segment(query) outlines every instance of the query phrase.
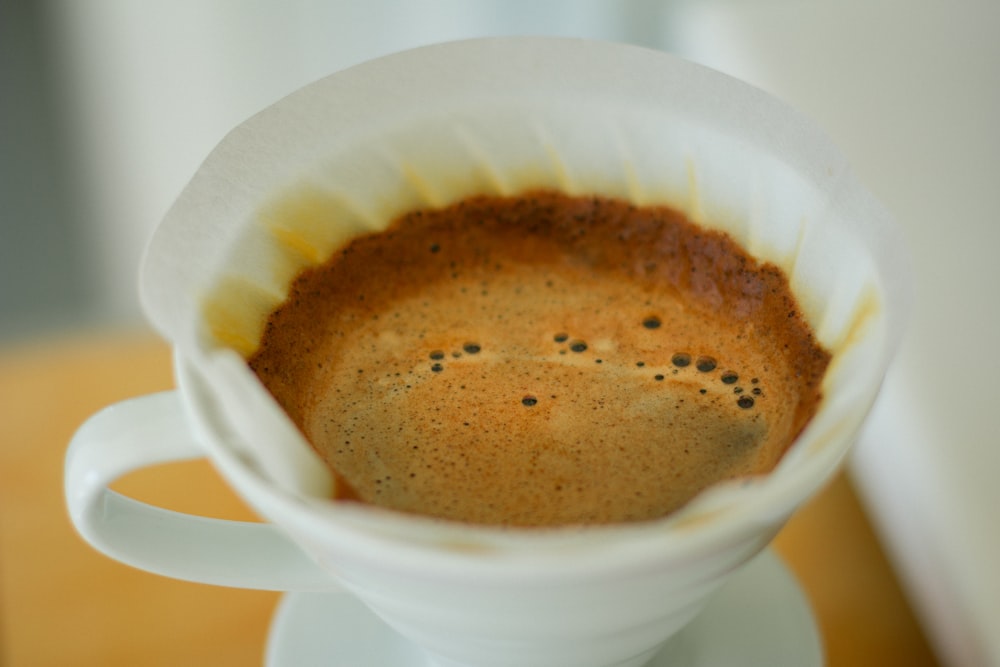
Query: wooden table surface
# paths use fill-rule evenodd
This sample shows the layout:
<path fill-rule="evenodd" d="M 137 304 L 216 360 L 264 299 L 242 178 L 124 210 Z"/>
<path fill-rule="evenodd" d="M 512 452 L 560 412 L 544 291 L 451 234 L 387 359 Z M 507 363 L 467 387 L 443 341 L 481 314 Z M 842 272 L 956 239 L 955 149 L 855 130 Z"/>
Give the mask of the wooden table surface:
<path fill-rule="evenodd" d="M 35 343 L 0 350 L 0 666 L 5 667 L 50 666 L 262 665 L 268 625 L 280 594 L 222 588 L 167 579 L 123 566 L 93 551 L 76 534 L 68 521 L 62 491 L 62 468 L 65 449 L 75 429 L 92 413 L 111 402 L 173 386 L 168 348 L 145 333 L 118 333 Z M 829 667 L 904 666 L 937 665 L 847 478 L 842 474 L 795 516 L 773 545 L 798 579 L 815 609 Z M 253 520 L 251 512 L 226 487 L 206 461 L 167 465 L 128 476 L 116 488 L 126 494 L 178 510 L 225 518 Z"/>

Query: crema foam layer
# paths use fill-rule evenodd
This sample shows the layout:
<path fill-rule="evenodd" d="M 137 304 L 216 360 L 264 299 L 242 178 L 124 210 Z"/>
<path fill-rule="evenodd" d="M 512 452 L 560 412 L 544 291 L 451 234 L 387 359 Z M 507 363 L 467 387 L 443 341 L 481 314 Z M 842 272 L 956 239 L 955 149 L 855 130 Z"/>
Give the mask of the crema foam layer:
<path fill-rule="evenodd" d="M 413 211 L 382 232 L 355 238 L 322 265 L 300 274 L 285 301 L 271 316 L 250 365 L 337 476 L 337 498 L 464 522 L 521 526 L 609 523 L 648 519 L 669 514 L 716 481 L 770 472 L 816 410 L 829 354 L 815 342 L 780 269 L 757 262 L 724 234 L 699 228 L 670 207 L 637 207 L 615 199 L 570 196 L 545 191 L 510 197 L 477 196 L 443 209 Z"/>

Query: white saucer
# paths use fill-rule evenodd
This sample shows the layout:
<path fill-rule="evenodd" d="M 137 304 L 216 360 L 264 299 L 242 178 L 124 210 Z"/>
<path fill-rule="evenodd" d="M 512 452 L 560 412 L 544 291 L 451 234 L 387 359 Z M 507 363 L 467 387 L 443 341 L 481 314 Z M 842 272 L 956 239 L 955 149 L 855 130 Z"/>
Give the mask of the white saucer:
<path fill-rule="evenodd" d="M 797 583 L 776 555 L 767 549 L 728 581 L 713 597 L 699 616 L 672 638 L 646 667 L 716 667 L 720 665 L 739 665 L 743 667 L 819 667 L 824 663 L 820 636 L 808 603 Z M 421 651 L 394 633 L 350 594 L 289 593 L 283 597 L 273 620 L 266 653 L 265 667 L 424 667 L 427 663 Z"/>

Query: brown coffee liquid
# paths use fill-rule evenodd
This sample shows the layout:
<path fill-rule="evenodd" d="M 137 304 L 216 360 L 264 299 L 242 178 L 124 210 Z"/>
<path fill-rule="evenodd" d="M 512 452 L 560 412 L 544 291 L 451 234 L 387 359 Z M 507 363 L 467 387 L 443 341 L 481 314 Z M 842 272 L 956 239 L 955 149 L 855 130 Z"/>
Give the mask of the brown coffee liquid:
<path fill-rule="evenodd" d="M 537 192 L 514 197 L 477 196 L 440 210 L 416 211 L 397 220 L 387 231 L 356 238 L 323 265 L 299 275 L 286 302 L 273 313 L 250 365 L 335 473 L 340 497 L 409 512 L 474 523 L 528 526 L 625 522 L 665 516 L 717 481 L 770 471 L 816 410 L 829 355 L 816 344 L 778 267 L 757 262 L 723 234 L 700 229 L 671 208 L 634 206 L 618 200 Z"/>

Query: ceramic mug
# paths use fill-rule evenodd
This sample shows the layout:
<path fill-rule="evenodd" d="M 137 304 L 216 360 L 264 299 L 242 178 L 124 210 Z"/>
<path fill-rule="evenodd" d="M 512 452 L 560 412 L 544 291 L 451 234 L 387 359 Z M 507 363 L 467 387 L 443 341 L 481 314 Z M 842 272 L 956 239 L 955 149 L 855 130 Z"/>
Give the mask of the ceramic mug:
<path fill-rule="evenodd" d="M 660 52 L 619 44 L 550 38 L 497 38 L 423 47 L 338 72 L 284 99 L 234 130 L 207 159 L 157 230 L 143 264 L 140 289 L 149 320 L 174 346 L 177 390 L 118 403 L 92 417 L 75 435 L 66 459 L 66 495 L 73 523 L 92 546 L 123 562 L 163 575 L 229 586 L 295 591 L 347 590 L 441 666 L 639 666 L 695 615 L 725 579 L 763 549 L 797 507 L 833 476 L 863 422 L 898 342 L 908 301 L 909 273 L 896 228 L 825 137 L 797 113 L 761 92 L 726 76 Z M 717 485 L 668 518 L 623 525 L 514 530 L 465 525 L 325 499 L 329 475 L 243 362 L 263 314 L 279 302 L 293 275 L 355 235 L 384 226 L 398 214 L 416 207 L 441 205 L 475 193 L 511 194 L 534 186 L 675 205 L 701 224 L 728 232 L 754 255 L 783 267 L 820 342 L 833 352 L 819 412 L 772 473 L 755 479 Z M 248 524 L 176 514 L 120 496 L 106 487 L 127 471 L 173 460 L 207 455 L 225 479 L 267 522 Z M 339 228 L 299 228 L 293 249 L 261 212 L 289 192 L 319 192 L 342 212 Z"/>

